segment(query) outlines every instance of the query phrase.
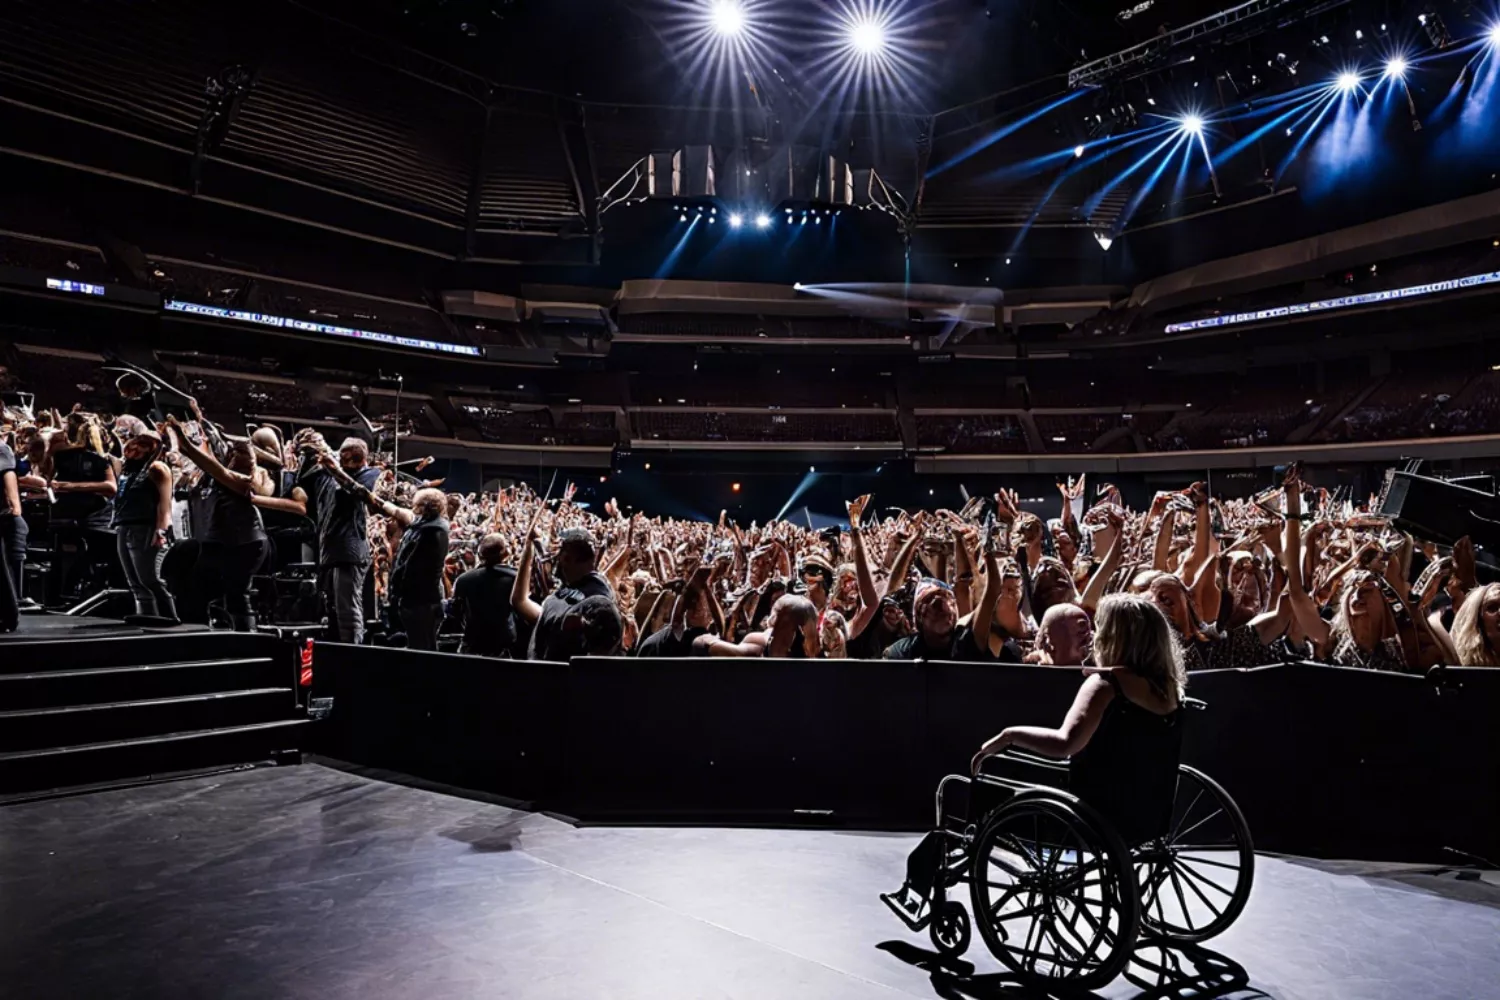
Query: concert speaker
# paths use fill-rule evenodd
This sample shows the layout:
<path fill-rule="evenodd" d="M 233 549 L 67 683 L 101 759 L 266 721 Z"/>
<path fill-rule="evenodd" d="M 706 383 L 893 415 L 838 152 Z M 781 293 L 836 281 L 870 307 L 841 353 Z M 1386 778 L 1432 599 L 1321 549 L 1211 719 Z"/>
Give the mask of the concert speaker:
<path fill-rule="evenodd" d="M 837 205 L 853 205 L 854 175 L 848 164 L 831 155 L 826 158 L 825 170 L 819 180 L 823 190 L 818 193 L 819 198 Z"/>
<path fill-rule="evenodd" d="M 717 194 L 714 151 L 712 146 L 687 146 L 678 153 L 675 194 L 679 197 L 690 198 L 713 197 Z"/>
<path fill-rule="evenodd" d="M 769 178 L 771 198 L 772 202 L 818 200 L 822 157 L 818 151 L 810 147 L 791 146 L 779 151 L 772 162 L 771 174 Z"/>
<path fill-rule="evenodd" d="M 1390 517 L 1396 527 L 1420 539 L 1450 545 L 1460 537 L 1469 536 L 1476 545 L 1494 552 L 1500 552 L 1500 496 L 1456 483 L 1389 469 L 1379 499 L 1377 513 Z"/>
<path fill-rule="evenodd" d="M 645 166 L 648 198 L 669 198 L 675 196 L 675 161 L 677 154 L 673 152 L 654 152 L 647 155 Z"/>

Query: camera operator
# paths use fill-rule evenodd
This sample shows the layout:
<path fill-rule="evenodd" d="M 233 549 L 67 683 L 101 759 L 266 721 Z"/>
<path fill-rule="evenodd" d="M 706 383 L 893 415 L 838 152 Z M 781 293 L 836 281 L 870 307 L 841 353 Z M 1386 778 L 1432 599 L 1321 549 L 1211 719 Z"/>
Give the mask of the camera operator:
<path fill-rule="evenodd" d="M 302 458 L 298 482 L 307 495 L 318 532 L 318 555 L 320 582 L 332 637 L 336 641 L 358 644 L 364 640 L 364 586 L 371 559 L 365 507 L 374 500 L 371 491 L 379 480 L 379 470 L 369 465 L 369 445 L 357 438 L 347 438 L 340 446 L 338 464 L 329 466 L 318 461 L 329 450 L 321 435 L 310 431 L 298 435 L 297 449 Z"/>

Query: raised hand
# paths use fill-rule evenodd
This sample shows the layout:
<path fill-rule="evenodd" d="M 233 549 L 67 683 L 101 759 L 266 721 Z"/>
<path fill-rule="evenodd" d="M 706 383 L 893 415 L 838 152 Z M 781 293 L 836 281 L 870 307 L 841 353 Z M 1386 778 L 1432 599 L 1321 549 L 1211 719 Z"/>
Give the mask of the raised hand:
<path fill-rule="evenodd" d="M 866 494 L 846 503 L 851 528 L 859 528 L 863 513 L 868 506 L 872 498 L 872 494 Z"/>

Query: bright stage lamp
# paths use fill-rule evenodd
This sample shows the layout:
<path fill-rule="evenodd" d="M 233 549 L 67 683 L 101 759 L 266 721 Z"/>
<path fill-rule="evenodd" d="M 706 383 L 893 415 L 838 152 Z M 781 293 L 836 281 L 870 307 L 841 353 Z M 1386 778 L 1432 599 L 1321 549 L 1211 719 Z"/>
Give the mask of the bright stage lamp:
<path fill-rule="evenodd" d="M 871 17 L 863 17 L 849 25 L 849 45 L 856 53 L 868 57 L 875 57 L 884 53 L 887 43 L 885 27 L 879 20 Z"/>
<path fill-rule="evenodd" d="M 729 216 L 729 223 L 732 228 L 739 229 L 743 224 L 743 217 L 736 213 Z"/>
<path fill-rule="evenodd" d="M 1500 48 L 1500 23 L 1496 23 L 1488 32 L 1488 38 L 1491 45 Z"/>
<path fill-rule="evenodd" d="M 1342 92 L 1347 93 L 1351 93 L 1355 91 L 1359 88 L 1361 81 L 1357 73 L 1351 71 L 1342 73 L 1336 78 L 1336 87 Z"/>
<path fill-rule="evenodd" d="M 711 23 L 715 32 L 723 37 L 733 37 L 738 35 L 745 29 L 745 15 L 739 0 L 713 0 L 711 11 Z"/>
<path fill-rule="evenodd" d="M 1191 135 L 1199 135 L 1203 132 L 1204 124 L 1203 120 L 1199 115 L 1191 114 L 1184 117 L 1180 120 L 1180 126 L 1181 130 Z"/>
<path fill-rule="evenodd" d="M 757 215 L 755 222 L 757 228 L 763 230 L 768 228 L 772 225 L 772 220 L 770 216 L 766 214 Z"/>
<path fill-rule="evenodd" d="M 1081 158 L 1085 152 L 1085 145 L 1079 145 L 1074 148 L 1074 154 L 1075 158 Z"/>
<path fill-rule="evenodd" d="M 1385 71 L 1385 75 L 1390 78 L 1397 79 L 1403 79 L 1408 67 L 1407 61 L 1403 58 L 1398 56 L 1391 59 L 1386 63 Z"/>

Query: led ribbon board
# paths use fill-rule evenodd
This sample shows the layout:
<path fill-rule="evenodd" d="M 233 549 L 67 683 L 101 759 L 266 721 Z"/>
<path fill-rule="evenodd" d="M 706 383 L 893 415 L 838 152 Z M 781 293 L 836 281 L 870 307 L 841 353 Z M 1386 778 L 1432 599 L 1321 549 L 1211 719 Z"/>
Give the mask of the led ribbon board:
<path fill-rule="evenodd" d="M 1318 314 L 1484 286 L 1500 283 L 1500 271 L 1426 284 L 1264 309 L 1252 312 L 1238 313 L 1166 325 L 1164 333 L 1168 334 L 1232 326 L 1288 317 Z"/>
<path fill-rule="evenodd" d="M 302 332 L 349 338 L 404 348 L 477 357 L 482 356 L 482 351 L 477 347 L 381 333 L 254 312 L 250 312 L 176 300 L 168 300 L 163 307 L 171 311 L 212 318 L 232 320 Z"/>

